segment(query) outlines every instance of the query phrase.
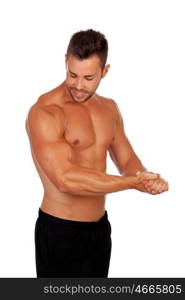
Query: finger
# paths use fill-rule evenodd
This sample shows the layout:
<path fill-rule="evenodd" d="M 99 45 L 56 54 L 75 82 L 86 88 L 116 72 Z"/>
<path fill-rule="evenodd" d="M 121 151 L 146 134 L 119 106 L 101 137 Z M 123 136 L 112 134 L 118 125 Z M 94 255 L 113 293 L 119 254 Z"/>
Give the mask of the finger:
<path fill-rule="evenodd" d="M 148 180 L 147 183 L 149 185 L 152 187 L 152 186 L 156 188 L 157 187 L 159 187 L 163 184 L 165 183 L 159 178 L 158 179 L 152 180 Z"/>
<path fill-rule="evenodd" d="M 155 195 L 159 193 L 155 190 L 153 188 L 151 191 L 151 194 Z"/>
<path fill-rule="evenodd" d="M 155 194 L 159 192 L 158 187 L 158 186 L 153 184 L 152 186 L 147 186 L 146 188 L 149 193 Z"/>
<path fill-rule="evenodd" d="M 160 178 L 159 179 L 154 181 L 154 185 L 152 185 L 156 187 L 154 188 L 158 188 L 160 190 L 161 189 L 165 189 L 163 188 L 168 186 L 167 185 L 164 179 Z"/>
<path fill-rule="evenodd" d="M 167 181 L 165 181 L 166 187 L 168 191 L 169 189 L 169 185 Z"/>
<path fill-rule="evenodd" d="M 169 185 L 168 184 L 164 184 L 164 191 L 168 191 L 169 189 Z"/>
<path fill-rule="evenodd" d="M 164 192 L 168 190 L 168 187 L 166 183 L 164 183 L 160 186 L 159 191 L 160 193 Z"/>
<path fill-rule="evenodd" d="M 158 179 L 160 180 L 152 180 L 148 181 L 145 183 L 145 187 L 149 193 L 154 194 L 152 195 L 156 194 L 159 194 L 164 192 L 168 190 L 168 184 L 166 184 L 166 182 L 162 179 Z"/>
<path fill-rule="evenodd" d="M 163 192 L 163 183 L 160 181 L 154 181 L 154 183 L 152 185 L 148 187 L 152 192 L 153 194 L 156 193 L 156 194 L 159 193 Z"/>
<path fill-rule="evenodd" d="M 160 188 L 161 186 L 161 182 L 158 180 L 155 181 L 154 180 L 152 184 L 150 184 L 150 188 L 154 190 L 156 190 Z"/>
<path fill-rule="evenodd" d="M 152 187 L 155 182 L 158 182 L 158 179 L 152 180 L 150 179 L 146 181 L 146 185 L 149 187 Z"/>
<path fill-rule="evenodd" d="M 159 192 L 162 193 L 160 192 L 164 191 L 165 184 L 164 184 L 162 180 L 158 185 L 158 187 L 157 187 Z"/>
<path fill-rule="evenodd" d="M 160 176 L 157 174 L 150 173 L 146 173 L 141 175 L 145 177 L 145 179 L 149 180 L 154 179 L 156 179 Z"/>

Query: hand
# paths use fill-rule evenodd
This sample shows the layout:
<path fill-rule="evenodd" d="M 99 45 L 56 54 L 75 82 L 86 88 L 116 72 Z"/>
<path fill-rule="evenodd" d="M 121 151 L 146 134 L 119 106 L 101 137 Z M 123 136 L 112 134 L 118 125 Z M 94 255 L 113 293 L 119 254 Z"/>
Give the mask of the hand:
<path fill-rule="evenodd" d="M 159 194 L 168 190 L 169 188 L 167 181 L 161 178 L 159 174 L 156 174 L 151 172 L 144 171 L 138 173 L 140 174 L 136 175 L 137 180 L 136 181 L 136 186 L 135 188 L 143 192 L 146 192 L 155 195 L 155 194 Z"/>
<path fill-rule="evenodd" d="M 160 177 L 160 176 L 159 174 L 159 178 L 155 180 L 148 180 L 145 184 L 145 186 L 148 192 L 149 193 L 153 194 L 153 195 L 162 193 L 169 190 L 169 186 L 167 181 Z"/>

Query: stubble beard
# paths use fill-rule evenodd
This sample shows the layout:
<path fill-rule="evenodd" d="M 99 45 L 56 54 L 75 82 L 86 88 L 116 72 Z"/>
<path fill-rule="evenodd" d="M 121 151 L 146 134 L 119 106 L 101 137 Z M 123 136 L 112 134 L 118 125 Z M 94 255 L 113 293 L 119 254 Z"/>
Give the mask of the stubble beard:
<path fill-rule="evenodd" d="M 75 88 L 71 87 L 67 87 L 68 91 L 69 91 L 70 95 L 74 102 L 75 101 L 77 103 L 83 103 L 88 101 L 94 94 L 95 93 L 90 93 L 87 91 L 82 91 L 88 95 L 84 98 L 81 99 L 83 100 L 74 97 L 71 91 L 72 89 L 77 90 Z"/>

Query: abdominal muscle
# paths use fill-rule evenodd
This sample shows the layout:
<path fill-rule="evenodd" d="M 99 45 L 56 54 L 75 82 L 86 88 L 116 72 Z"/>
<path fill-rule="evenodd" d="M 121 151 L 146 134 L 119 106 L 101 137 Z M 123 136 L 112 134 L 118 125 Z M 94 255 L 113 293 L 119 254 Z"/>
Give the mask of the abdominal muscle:
<path fill-rule="evenodd" d="M 32 151 L 32 157 L 44 187 L 44 194 L 40 209 L 45 212 L 54 216 L 61 218 L 70 220 L 83 221 L 97 221 L 104 215 L 105 211 L 105 205 L 106 195 L 100 196 L 88 196 L 74 195 L 67 193 L 63 193 L 59 191 L 56 187 L 49 179 L 41 168 L 34 155 Z"/>

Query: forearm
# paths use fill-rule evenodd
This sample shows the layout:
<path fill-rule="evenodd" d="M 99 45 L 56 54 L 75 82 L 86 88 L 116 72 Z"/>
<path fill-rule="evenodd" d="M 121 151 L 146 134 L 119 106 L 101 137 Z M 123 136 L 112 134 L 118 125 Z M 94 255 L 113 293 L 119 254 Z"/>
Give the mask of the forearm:
<path fill-rule="evenodd" d="M 134 176 L 140 172 L 144 171 L 148 171 L 147 170 L 142 164 L 138 157 L 135 154 L 133 157 L 129 159 L 126 165 L 127 166 L 124 166 L 121 170 L 121 174 L 127 176 Z"/>
<path fill-rule="evenodd" d="M 66 192 L 76 195 L 91 196 L 97 196 L 120 191 L 133 188 L 134 176 L 118 176 L 110 175 L 106 173 L 88 168 L 74 166 L 65 173 L 63 184 L 64 183 L 66 187 Z"/>

